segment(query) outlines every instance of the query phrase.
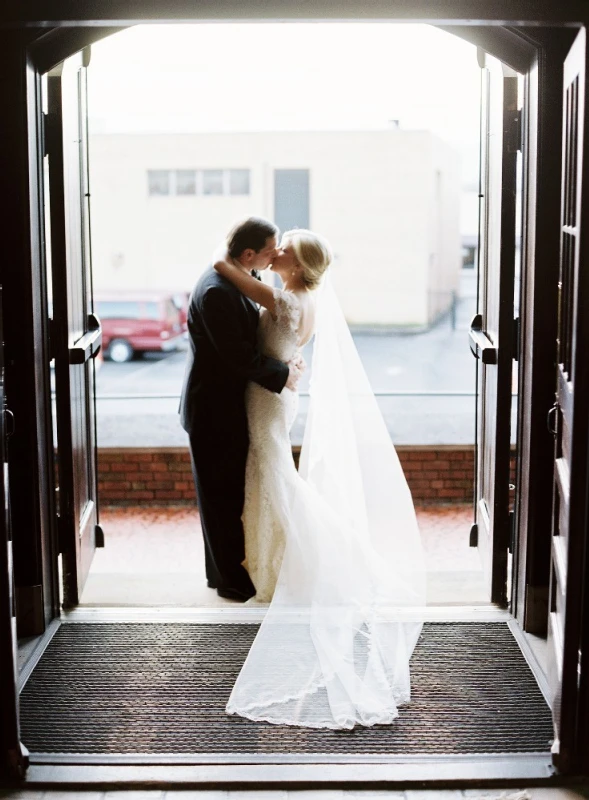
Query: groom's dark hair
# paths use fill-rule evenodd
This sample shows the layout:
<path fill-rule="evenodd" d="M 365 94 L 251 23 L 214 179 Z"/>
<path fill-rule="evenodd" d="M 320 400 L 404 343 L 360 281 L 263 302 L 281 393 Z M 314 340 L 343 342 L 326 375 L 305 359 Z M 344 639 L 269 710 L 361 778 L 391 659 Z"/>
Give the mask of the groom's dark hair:
<path fill-rule="evenodd" d="M 233 258 L 238 258 L 247 249 L 252 249 L 257 253 L 261 251 L 264 247 L 268 238 L 278 235 L 279 229 L 271 222 L 262 218 L 256 217 L 250 217 L 245 220 L 237 224 L 229 233 L 227 239 L 227 246 L 229 255 Z"/>

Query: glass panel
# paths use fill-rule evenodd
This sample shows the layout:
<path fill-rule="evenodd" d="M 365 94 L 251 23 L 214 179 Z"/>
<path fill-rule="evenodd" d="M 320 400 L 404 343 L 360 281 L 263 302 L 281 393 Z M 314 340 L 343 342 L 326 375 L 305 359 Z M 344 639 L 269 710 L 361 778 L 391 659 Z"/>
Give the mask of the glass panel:
<path fill-rule="evenodd" d="M 166 170 L 148 170 L 148 187 L 149 195 L 170 195 L 170 173 Z"/>
<path fill-rule="evenodd" d="M 173 299 L 168 299 L 165 303 L 166 320 L 170 323 L 174 323 L 179 321 L 179 315 L 181 306 L 177 307 Z"/>
<path fill-rule="evenodd" d="M 144 304 L 145 308 L 145 318 L 151 320 L 158 320 L 160 316 L 159 311 L 159 304 L 156 302 L 147 302 Z"/>
<path fill-rule="evenodd" d="M 196 170 L 176 170 L 176 195 L 196 195 Z"/>
<path fill-rule="evenodd" d="M 203 195 L 219 195 L 223 194 L 223 170 L 203 170 Z"/>
<path fill-rule="evenodd" d="M 235 195 L 250 195 L 250 170 L 246 169 L 233 169 L 229 171 L 230 187 L 230 194 Z"/>
<path fill-rule="evenodd" d="M 97 301 L 96 304 L 98 315 L 101 319 L 141 319 L 141 314 L 140 303 L 131 301 Z"/>

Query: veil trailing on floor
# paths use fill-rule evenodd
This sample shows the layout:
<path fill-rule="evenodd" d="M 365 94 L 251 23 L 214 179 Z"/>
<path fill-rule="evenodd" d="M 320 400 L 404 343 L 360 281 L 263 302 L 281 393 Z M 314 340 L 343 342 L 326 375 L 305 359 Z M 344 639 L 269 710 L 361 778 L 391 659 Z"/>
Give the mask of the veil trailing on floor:
<path fill-rule="evenodd" d="M 409 660 L 420 633 L 425 596 L 425 569 L 420 537 L 411 496 L 400 463 L 330 280 L 325 280 L 318 291 L 315 339 L 312 366 L 309 409 L 299 469 L 285 469 L 280 522 L 287 540 L 275 594 L 228 701 L 227 711 L 256 720 L 309 727 L 339 728 L 390 723 L 398 714 L 398 706 L 410 700 Z"/>

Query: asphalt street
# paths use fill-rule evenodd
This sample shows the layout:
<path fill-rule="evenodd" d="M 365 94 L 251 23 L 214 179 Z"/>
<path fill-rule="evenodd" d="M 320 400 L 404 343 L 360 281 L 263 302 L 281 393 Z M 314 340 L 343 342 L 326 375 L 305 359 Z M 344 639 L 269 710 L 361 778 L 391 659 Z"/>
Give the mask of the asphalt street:
<path fill-rule="evenodd" d="M 455 326 L 447 316 L 426 332 L 406 334 L 354 333 L 354 340 L 373 388 L 376 392 L 392 392 L 391 396 L 379 397 L 380 406 L 395 444 L 461 444 L 474 442 L 475 380 L 475 362 L 468 347 L 468 332 L 475 305 L 474 274 L 465 273 L 462 279 Z M 179 351 L 169 354 L 146 354 L 141 358 L 125 364 L 117 364 L 106 361 L 100 366 L 97 377 L 98 446 L 182 446 L 187 444 L 187 436 L 179 425 L 177 411 L 187 353 Z M 303 395 L 308 389 L 312 360 L 312 345 L 303 352 L 309 368 L 300 384 L 300 411 L 292 432 L 293 443 L 301 444 L 308 398 Z M 448 396 L 444 392 L 463 393 L 468 396 Z"/>

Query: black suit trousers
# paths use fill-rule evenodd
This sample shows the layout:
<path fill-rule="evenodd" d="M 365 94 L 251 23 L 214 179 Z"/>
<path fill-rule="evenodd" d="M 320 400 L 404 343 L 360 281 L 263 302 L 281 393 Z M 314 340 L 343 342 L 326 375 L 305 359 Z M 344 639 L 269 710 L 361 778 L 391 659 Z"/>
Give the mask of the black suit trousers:
<path fill-rule="evenodd" d="M 236 588 L 252 596 L 255 590 L 247 572 L 241 562 L 245 559 L 243 526 L 241 519 L 244 501 L 245 473 L 248 445 L 247 425 L 244 412 L 241 420 L 230 416 L 214 421 L 209 415 L 204 417 L 208 424 L 194 427 L 190 434 L 190 447 L 194 479 L 204 542 L 206 574 L 209 584 L 216 588 Z"/>

